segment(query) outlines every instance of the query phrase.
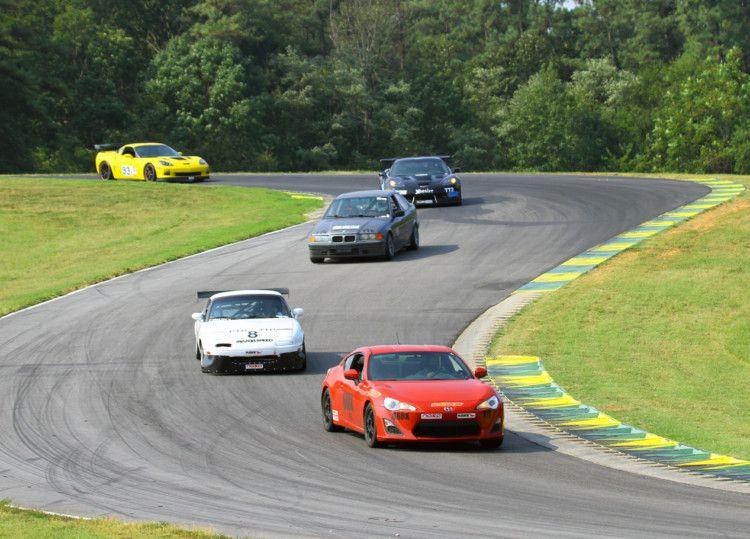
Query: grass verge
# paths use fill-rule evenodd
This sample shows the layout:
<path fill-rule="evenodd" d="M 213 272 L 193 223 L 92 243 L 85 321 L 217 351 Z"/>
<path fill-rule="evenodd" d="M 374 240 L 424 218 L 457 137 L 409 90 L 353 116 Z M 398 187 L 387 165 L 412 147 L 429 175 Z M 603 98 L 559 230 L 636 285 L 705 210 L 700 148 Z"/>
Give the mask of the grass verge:
<path fill-rule="evenodd" d="M 95 282 L 302 222 L 305 214 L 322 206 L 322 201 L 314 198 L 301 198 L 270 189 L 138 182 L 100 182 L 85 180 L 2 177 L 0 181 L 0 280 L 0 315 L 43 301 Z"/>
<path fill-rule="evenodd" d="M 126 523 L 115 518 L 79 519 L 49 514 L 38 511 L 13 508 L 5 501 L 0 501 L 0 537 L 48 538 L 73 539 L 114 538 L 176 538 L 219 539 L 227 536 L 217 535 L 205 530 L 181 528 L 167 523 Z"/>
<path fill-rule="evenodd" d="M 694 446 L 746 459 L 750 458 L 750 388 L 750 268 L 750 198 L 747 191 L 732 202 L 706 212 L 623 253 L 566 286 L 528 306 L 496 335 L 489 354 L 531 354 L 542 357 L 552 377 L 573 396 L 627 423 Z M 749 177 L 723 176 L 749 185 Z M 657 177 L 689 177 L 664 174 Z"/>

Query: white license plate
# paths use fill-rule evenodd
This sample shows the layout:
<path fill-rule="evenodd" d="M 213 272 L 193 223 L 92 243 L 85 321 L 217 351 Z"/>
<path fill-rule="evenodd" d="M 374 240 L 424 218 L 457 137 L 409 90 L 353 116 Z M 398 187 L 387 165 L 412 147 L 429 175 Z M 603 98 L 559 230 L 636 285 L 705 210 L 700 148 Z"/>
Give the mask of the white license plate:
<path fill-rule="evenodd" d="M 438 420 L 443 418 L 442 413 L 422 413 L 420 417 L 422 418 L 420 419 L 431 420 Z"/>
<path fill-rule="evenodd" d="M 476 417 L 476 413 L 458 413 L 457 415 L 457 419 L 472 419 Z"/>
<path fill-rule="evenodd" d="M 430 189 L 417 189 L 416 192 L 416 194 L 432 194 L 434 190 Z"/>
<path fill-rule="evenodd" d="M 264 366 L 262 363 L 249 363 L 245 364 L 245 370 L 262 370 Z"/>
<path fill-rule="evenodd" d="M 190 176 L 189 175 L 188 180 L 194 180 L 195 178 L 195 176 Z"/>

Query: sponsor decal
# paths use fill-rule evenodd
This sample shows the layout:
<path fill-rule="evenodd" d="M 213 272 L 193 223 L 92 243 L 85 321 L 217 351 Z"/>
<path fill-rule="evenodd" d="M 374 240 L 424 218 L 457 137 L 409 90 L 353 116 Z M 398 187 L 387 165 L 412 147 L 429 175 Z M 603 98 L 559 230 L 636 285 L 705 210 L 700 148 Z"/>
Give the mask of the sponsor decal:
<path fill-rule="evenodd" d="M 461 402 L 434 402 L 429 405 L 432 407 L 459 407 L 463 405 L 465 403 Z"/>
<path fill-rule="evenodd" d="M 251 339 L 253 339 L 257 338 L 258 334 L 256 331 L 249 331 L 248 333 L 248 337 Z"/>
<path fill-rule="evenodd" d="M 382 395 L 379 391 L 375 390 L 371 390 L 370 393 L 370 394 L 373 398 L 377 398 L 381 396 Z"/>
<path fill-rule="evenodd" d="M 338 421 L 339 419 L 339 414 L 338 410 L 331 410 L 332 414 L 332 418 L 334 421 Z"/>
<path fill-rule="evenodd" d="M 472 419 L 476 417 L 476 413 L 458 413 L 457 416 L 458 419 Z"/>
<path fill-rule="evenodd" d="M 451 406 L 446 406 L 445 408 L 444 406 L 444 411 L 447 412 L 453 412 L 454 410 L 455 409 Z"/>
<path fill-rule="evenodd" d="M 246 343 L 255 343 L 266 342 L 270 343 L 274 342 L 274 340 L 269 338 L 264 338 L 266 339 L 254 339 L 236 340 L 237 344 Z"/>
<path fill-rule="evenodd" d="M 425 420 L 435 420 L 442 419 L 443 416 L 442 413 L 422 413 L 420 417 Z"/>
<path fill-rule="evenodd" d="M 336 226 L 332 226 L 331 230 L 335 231 L 338 230 L 358 230 L 360 227 L 360 225 L 334 225 Z"/>

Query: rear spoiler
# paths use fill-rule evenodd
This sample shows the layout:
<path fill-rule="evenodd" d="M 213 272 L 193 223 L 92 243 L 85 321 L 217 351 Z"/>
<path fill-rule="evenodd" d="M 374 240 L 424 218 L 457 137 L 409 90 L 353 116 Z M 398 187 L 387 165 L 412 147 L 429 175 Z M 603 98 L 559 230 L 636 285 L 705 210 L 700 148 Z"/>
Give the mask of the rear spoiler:
<path fill-rule="evenodd" d="M 103 151 L 114 150 L 118 149 L 124 145 L 122 144 L 108 143 L 104 143 L 102 144 L 96 144 L 94 145 L 94 149 L 98 151 Z"/>
<path fill-rule="evenodd" d="M 225 292 L 232 292 L 228 290 L 216 290 L 214 291 L 197 291 L 197 299 L 204 299 L 209 298 L 214 295 Z M 289 295 L 289 288 L 266 288 L 264 289 L 258 289 L 264 291 L 271 291 L 279 293 L 283 295 Z"/>
<path fill-rule="evenodd" d="M 453 155 L 442 155 L 438 156 L 415 156 L 415 158 L 422 157 L 436 157 L 447 161 L 453 159 Z M 402 157 L 394 157 L 392 158 L 383 158 L 378 161 L 385 163 L 393 162 L 400 159 L 405 159 Z"/>

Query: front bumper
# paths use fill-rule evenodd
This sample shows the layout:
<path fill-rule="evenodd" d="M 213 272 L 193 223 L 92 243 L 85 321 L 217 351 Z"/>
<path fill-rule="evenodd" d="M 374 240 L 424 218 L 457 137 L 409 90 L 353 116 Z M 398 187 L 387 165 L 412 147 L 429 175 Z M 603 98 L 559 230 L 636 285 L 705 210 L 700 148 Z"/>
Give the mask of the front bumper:
<path fill-rule="evenodd" d="M 187 167 L 176 167 L 178 166 L 168 167 L 162 166 L 157 168 L 157 177 L 160 179 L 175 179 L 198 180 L 204 180 L 209 178 L 209 166 Z"/>
<path fill-rule="evenodd" d="M 461 185 L 452 185 L 450 186 L 408 188 L 395 188 L 394 190 L 408 199 L 418 202 L 422 201 L 445 202 L 458 201 L 461 197 Z"/>
<path fill-rule="evenodd" d="M 424 419 L 425 412 L 391 412 L 384 408 L 380 409 L 378 425 L 378 439 L 387 442 L 467 442 L 502 438 L 504 434 L 504 420 L 503 407 L 496 410 L 460 410 L 451 412 L 433 413 L 427 413 Z"/>
<path fill-rule="evenodd" d="M 368 242 L 356 242 L 326 243 L 317 243 L 308 245 L 311 258 L 327 258 L 350 257 L 382 257 L 385 253 L 385 241 L 376 242 L 372 241 Z"/>
<path fill-rule="evenodd" d="M 305 352 L 296 350 L 292 352 L 281 353 L 277 355 L 257 356 L 233 355 L 212 355 L 213 361 L 208 369 L 212 372 L 233 373 L 258 372 L 282 371 L 299 369 L 303 365 L 305 358 Z"/>

